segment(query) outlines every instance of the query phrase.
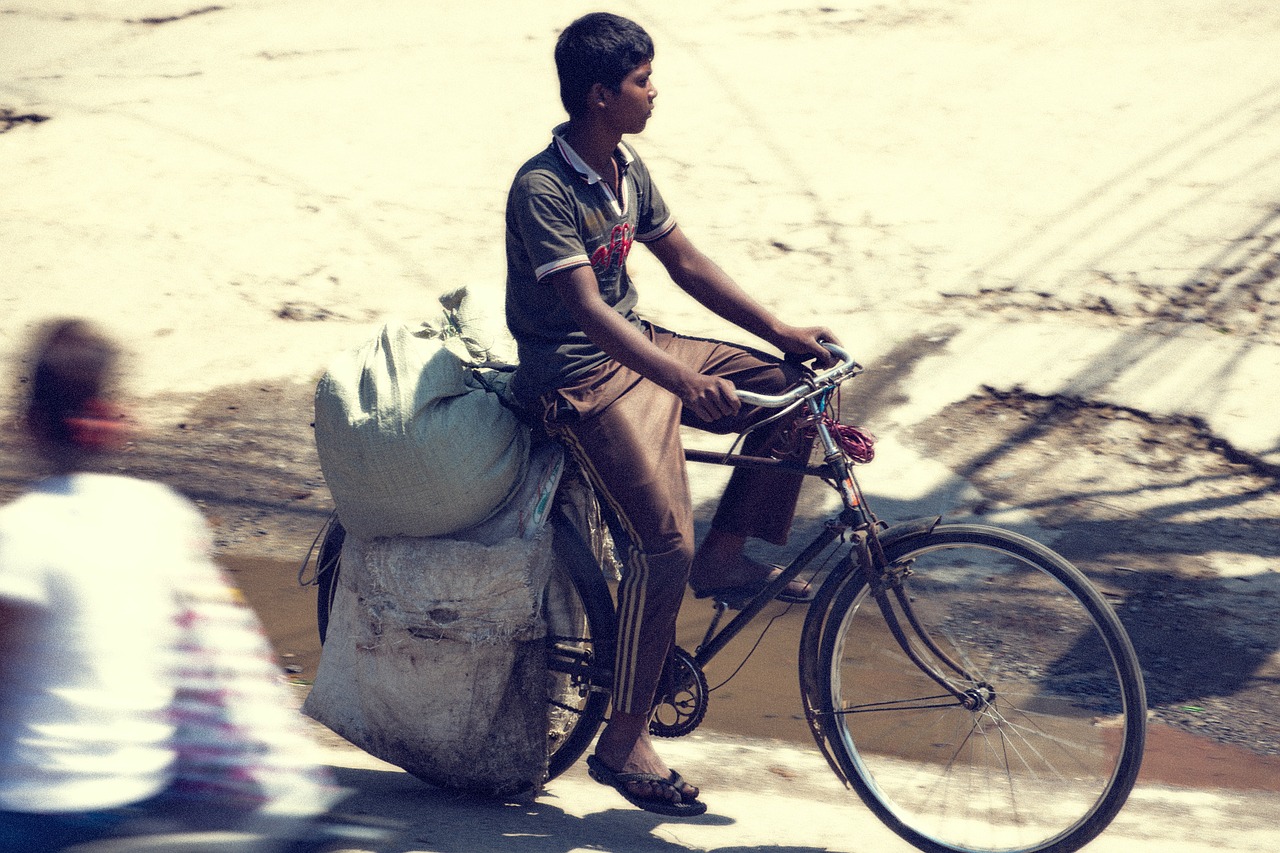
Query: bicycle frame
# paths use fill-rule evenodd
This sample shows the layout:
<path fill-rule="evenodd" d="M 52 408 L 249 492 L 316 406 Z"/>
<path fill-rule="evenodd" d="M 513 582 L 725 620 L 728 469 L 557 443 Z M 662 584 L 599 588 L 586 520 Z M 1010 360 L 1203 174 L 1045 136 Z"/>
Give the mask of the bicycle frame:
<path fill-rule="evenodd" d="M 815 391 L 804 399 L 804 404 L 815 418 L 816 429 L 824 451 L 824 461 L 819 465 L 731 453 L 719 454 L 706 451 L 685 450 L 686 459 L 690 461 L 739 467 L 790 471 L 820 478 L 834 484 L 842 499 L 843 508 L 840 514 L 827 522 L 818 536 L 785 567 L 780 575 L 762 589 L 721 629 L 716 631 L 727 606 L 720 601 L 703 641 L 692 657 L 699 666 L 704 666 L 721 650 L 815 558 L 849 530 L 874 530 L 875 520 L 864 505 L 848 460 L 835 441 L 829 428 L 820 418 L 834 390 L 834 386 Z M 847 554 L 837 569 L 849 571 Z M 757 428 L 775 420 L 776 416 L 752 428 Z"/>
<path fill-rule="evenodd" d="M 770 603 L 812 560 L 852 529 L 874 530 L 875 521 L 863 504 L 848 461 L 835 442 L 825 424 L 818 421 L 817 426 L 825 452 L 824 461 L 819 464 L 745 455 L 731 451 L 726 454 L 686 448 L 685 456 L 688 461 L 724 466 L 791 471 L 837 483 L 844 507 L 840 514 L 826 523 L 821 533 L 785 567 L 780 576 L 761 589 L 723 628 L 718 627 L 728 605 L 717 601 L 716 611 L 704 639 L 692 657 L 699 667 L 703 667 Z M 572 663 L 557 662 L 556 669 L 596 688 L 612 684 L 612 660 L 602 659 Z M 599 568 L 586 556 L 589 548 L 575 535 L 572 544 L 563 538 L 557 540 L 557 552 L 563 561 L 576 566 L 579 573 L 599 573 Z M 811 413 L 820 414 L 835 386 L 817 390 L 805 402 Z M 840 574 L 849 574 L 855 567 L 847 554 L 836 568 Z M 567 534 L 574 527 L 566 520 L 562 520 Z M 778 418 L 774 416 L 752 428 L 758 428 Z"/>
<path fill-rule="evenodd" d="M 836 441 L 822 415 L 836 386 L 829 386 L 802 398 L 812 417 L 825 458 L 821 464 L 809 464 L 731 453 L 723 454 L 687 449 L 684 456 L 690 461 L 739 467 L 792 471 L 824 479 L 840 493 L 843 508 L 838 516 L 827 521 L 819 535 L 785 567 L 781 574 L 752 597 L 723 629 L 718 626 L 728 606 L 721 601 L 692 659 L 702 668 L 739 634 L 812 560 L 845 534 L 850 534 L 854 544 L 833 570 L 838 582 L 861 570 L 898 644 L 917 667 L 961 704 L 972 709 L 983 701 L 982 695 L 956 687 L 943 671 L 949 670 L 968 683 L 974 682 L 970 674 L 939 647 L 915 616 L 901 585 L 910 568 L 888 565 L 880 538 L 881 525 L 867 506 L 849 460 Z M 940 666 L 922 656 L 908 634 L 908 629 L 936 659 Z M 928 531 L 941 519 L 918 520 L 914 525 Z"/>
<path fill-rule="evenodd" d="M 838 590 L 851 581 L 868 583 L 895 639 L 914 664 L 949 694 L 945 702 L 973 707 L 983 699 L 957 687 L 946 671 L 963 680 L 969 675 L 943 652 L 916 618 L 900 585 L 910 567 L 888 565 L 883 543 L 930 532 L 940 521 L 940 517 L 924 518 L 887 528 L 870 511 L 854 474 L 852 462 L 833 435 L 829 420 L 823 417 L 837 387 L 849 374 L 836 381 L 814 382 L 794 400 L 778 403 L 782 398 L 757 398 L 748 402 L 779 407 L 779 411 L 743 432 L 743 436 L 804 408 L 813 424 L 824 456 L 820 463 L 744 455 L 733 450 L 722 452 L 685 449 L 685 458 L 690 462 L 748 468 L 787 471 L 822 479 L 834 488 L 841 497 L 841 512 L 827 521 L 816 537 L 771 581 L 750 598 L 726 624 L 720 626 L 729 604 L 719 601 L 701 642 L 689 658 L 701 670 L 783 591 L 788 583 L 839 540 L 850 539 L 850 547 L 832 569 L 811 606 L 822 612 Z M 611 640 L 605 640 L 603 657 L 591 661 L 557 662 L 555 669 L 596 690 L 612 688 Z M 808 720 L 822 743 L 821 722 L 809 697 L 813 694 L 810 676 L 802 672 L 802 688 Z M 817 639 L 807 624 L 800 651 L 801 660 L 813 660 Z M 560 546 L 563 559 L 584 559 L 581 547 Z M 931 661 L 919 651 L 912 637 L 936 660 Z M 827 759 L 841 776 L 828 751 Z"/>

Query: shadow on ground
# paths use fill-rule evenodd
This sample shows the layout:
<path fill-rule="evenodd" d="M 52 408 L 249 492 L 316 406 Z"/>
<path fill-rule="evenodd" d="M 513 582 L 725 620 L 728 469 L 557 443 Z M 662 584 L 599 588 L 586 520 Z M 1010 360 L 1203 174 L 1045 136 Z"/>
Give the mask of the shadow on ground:
<path fill-rule="evenodd" d="M 579 816 L 557 805 L 554 793 L 545 793 L 531 803 L 504 802 L 428 786 L 401 772 L 345 768 L 333 768 L 339 784 L 359 792 L 343 804 L 343 810 L 360 815 L 417 815 L 402 831 L 400 841 L 388 848 L 388 853 L 427 849 L 441 853 L 471 853 L 478 850 L 502 850 L 511 853 L 566 853 L 582 849 L 581 839 L 593 839 L 592 847 L 618 853 L 686 853 L 688 845 L 671 841 L 655 830 L 670 820 L 626 806 Z M 714 848 L 717 853 L 825 853 L 823 847 L 764 844 Z M 710 814 L 686 823 L 716 826 L 728 823 L 728 819 Z"/>

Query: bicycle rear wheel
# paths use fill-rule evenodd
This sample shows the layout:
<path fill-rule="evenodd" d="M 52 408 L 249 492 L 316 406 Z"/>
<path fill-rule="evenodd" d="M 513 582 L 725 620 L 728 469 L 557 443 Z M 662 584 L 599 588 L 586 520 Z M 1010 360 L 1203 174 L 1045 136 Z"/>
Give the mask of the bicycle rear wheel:
<path fill-rule="evenodd" d="M 547 628 L 548 700 L 548 780 L 555 778 L 575 763 L 588 748 L 605 719 L 610 700 L 609 686 L 616 640 L 616 626 L 612 598 L 598 563 L 572 524 L 557 509 L 553 523 L 556 558 L 543 602 L 543 613 Z"/>
<path fill-rule="evenodd" d="M 1137 778 L 1145 735 L 1145 697 L 1140 668 L 1132 646 L 1112 609 L 1079 571 L 1055 553 L 1017 534 L 977 525 L 945 525 L 885 547 L 891 565 L 907 570 L 900 589 L 906 611 L 892 589 L 882 594 L 898 615 L 887 620 L 876 594 L 867 584 L 849 584 L 834 599 L 820 645 L 819 680 L 828 687 L 818 710 L 842 773 L 873 812 L 900 836 L 924 851 L 1069 853 L 1101 833 L 1123 804 Z M 944 677 L 951 689 L 942 686 L 905 652 L 894 631 L 908 638 L 910 648 Z"/>

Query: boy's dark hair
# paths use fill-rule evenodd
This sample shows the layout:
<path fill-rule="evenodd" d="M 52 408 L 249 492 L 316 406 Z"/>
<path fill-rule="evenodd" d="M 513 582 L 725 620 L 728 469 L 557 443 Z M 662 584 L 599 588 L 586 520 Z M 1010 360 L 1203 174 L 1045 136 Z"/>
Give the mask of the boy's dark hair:
<path fill-rule="evenodd" d="M 33 368 L 26 411 L 26 425 L 33 438 L 48 451 L 54 452 L 85 449 L 82 435 L 77 431 L 76 421 L 93 412 L 95 406 L 104 402 L 118 359 L 119 351 L 115 344 L 84 321 L 76 319 L 51 321 L 41 332 L 33 353 Z"/>
<path fill-rule="evenodd" d="M 653 41 L 644 29 L 632 21 L 614 14 L 601 12 L 588 14 L 575 20 L 559 35 L 554 54 L 559 79 L 561 101 L 572 119 L 586 110 L 586 98 L 594 83 L 601 83 L 615 92 L 619 90 L 623 79 L 635 68 L 654 59 Z"/>

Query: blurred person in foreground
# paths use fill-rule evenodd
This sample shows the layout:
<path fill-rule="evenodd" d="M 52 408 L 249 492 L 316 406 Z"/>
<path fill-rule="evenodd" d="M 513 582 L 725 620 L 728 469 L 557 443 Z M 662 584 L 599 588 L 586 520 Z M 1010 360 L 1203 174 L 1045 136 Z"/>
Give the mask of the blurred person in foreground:
<path fill-rule="evenodd" d="M 279 849 L 293 849 L 294 840 L 315 832 L 315 820 L 339 796 L 314 754 L 257 618 L 212 561 L 206 523 L 194 505 L 163 485 L 105 472 L 129 436 L 127 424 L 109 392 L 119 352 L 112 342 L 81 320 L 49 323 L 33 352 L 23 426 L 45 477 L 0 512 L 0 850 L 42 853 L 93 840 L 195 830 L 252 832 L 283 840 Z"/>

